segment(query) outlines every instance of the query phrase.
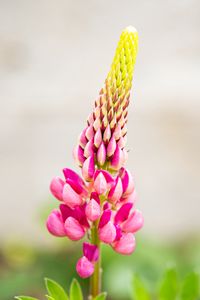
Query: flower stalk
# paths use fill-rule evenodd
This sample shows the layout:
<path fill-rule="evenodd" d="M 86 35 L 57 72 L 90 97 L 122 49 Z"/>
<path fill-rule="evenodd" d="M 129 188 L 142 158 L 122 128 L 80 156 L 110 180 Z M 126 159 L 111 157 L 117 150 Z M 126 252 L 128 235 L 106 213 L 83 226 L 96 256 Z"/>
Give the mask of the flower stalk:
<path fill-rule="evenodd" d="M 101 261 L 101 242 L 99 238 L 98 237 L 98 221 L 94 222 L 93 226 L 91 229 L 91 243 L 97 246 L 99 250 L 99 258 L 96 264 L 95 263 L 94 272 L 92 276 L 91 275 L 90 284 L 90 295 L 89 300 L 91 300 L 95 299 L 96 296 L 101 293 L 101 278 L 102 274 Z"/>

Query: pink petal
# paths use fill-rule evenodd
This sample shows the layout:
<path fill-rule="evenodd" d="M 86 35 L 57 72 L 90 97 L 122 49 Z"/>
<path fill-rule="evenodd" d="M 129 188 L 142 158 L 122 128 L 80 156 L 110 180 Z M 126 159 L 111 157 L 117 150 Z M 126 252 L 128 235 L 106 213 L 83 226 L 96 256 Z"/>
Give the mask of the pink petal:
<path fill-rule="evenodd" d="M 90 181 L 93 177 L 95 170 L 94 157 L 93 155 L 89 157 L 85 160 L 85 161 L 82 168 L 82 174 L 84 178 L 86 181 Z"/>
<path fill-rule="evenodd" d="M 103 166 L 106 160 L 106 149 L 104 143 L 102 142 L 97 152 L 97 161 L 100 166 Z"/>
<path fill-rule="evenodd" d="M 86 242 L 84 242 L 83 245 L 83 253 L 85 257 L 87 257 L 88 260 L 92 262 L 96 262 L 98 260 L 99 256 L 99 250 L 97 246 Z"/>
<path fill-rule="evenodd" d="M 110 244 L 111 243 L 115 240 L 116 236 L 116 229 L 114 224 L 110 221 L 105 225 L 105 226 L 99 229 L 99 238 L 102 242 Z"/>
<path fill-rule="evenodd" d="M 94 221 L 98 219 L 101 213 L 100 205 L 95 201 L 97 200 L 91 199 L 88 203 L 86 207 L 86 208 L 85 212 L 87 217 L 90 221 Z"/>
<path fill-rule="evenodd" d="M 105 143 L 108 143 L 111 137 L 111 132 L 109 124 L 108 124 L 105 130 L 103 135 L 103 139 Z"/>
<path fill-rule="evenodd" d="M 67 183 L 64 185 L 63 194 L 63 200 L 68 206 L 72 208 L 76 206 L 76 205 L 80 205 L 82 202 L 82 198 L 79 194 L 75 192 L 73 188 Z"/>
<path fill-rule="evenodd" d="M 85 160 L 84 153 L 83 149 L 79 146 L 79 145 L 75 147 L 73 151 L 73 157 L 76 163 L 80 166 L 82 166 L 82 164 L 83 164 Z"/>
<path fill-rule="evenodd" d="M 87 143 L 87 140 L 85 135 L 86 133 L 87 128 L 85 128 L 81 133 L 79 137 L 79 142 L 82 147 L 83 149 Z"/>
<path fill-rule="evenodd" d="M 134 233 L 141 229 L 143 227 L 144 221 L 142 214 L 139 210 L 135 210 L 129 217 L 122 225 L 122 227 L 123 231 L 128 232 Z"/>
<path fill-rule="evenodd" d="M 86 133 L 85 134 L 88 141 L 92 139 L 94 135 L 93 125 L 91 125 L 86 129 Z"/>
<path fill-rule="evenodd" d="M 99 228 L 102 228 L 103 227 L 109 222 L 111 218 L 112 212 L 110 209 L 105 209 L 107 210 L 104 210 L 99 222 Z"/>
<path fill-rule="evenodd" d="M 46 223 L 47 228 L 50 233 L 55 236 L 60 237 L 66 236 L 64 225 L 63 220 L 62 222 L 62 217 L 59 211 L 57 210 L 53 210 L 49 216 Z"/>
<path fill-rule="evenodd" d="M 88 260 L 84 255 L 83 257 L 79 259 L 76 266 L 76 270 L 80 277 L 85 278 L 90 277 L 94 272 L 94 267 L 93 263 Z"/>
<path fill-rule="evenodd" d="M 115 203 L 121 198 L 123 191 L 122 183 L 120 178 L 118 176 L 115 184 L 111 189 L 108 195 L 108 199 L 113 203 Z"/>
<path fill-rule="evenodd" d="M 100 195 L 105 193 L 106 192 L 108 187 L 107 182 L 102 172 L 99 172 L 99 173 L 94 182 L 94 188 L 96 192 Z"/>
<path fill-rule="evenodd" d="M 58 200 L 62 201 L 64 199 L 62 198 L 63 188 L 65 183 L 61 178 L 57 177 L 56 177 L 51 181 L 50 188 L 51 192 Z"/>
<path fill-rule="evenodd" d="M 84 182 L 80 176 L 78 174 L 72 170 L 68 168 L 64 168 L 63 171 L 64 175 L 66 179 L 66 182 L 69 183 L 72 188 L 79 194 L 84 193 L 86 192 L 84 188 Z"/>
<path fill-rule="evenodd" d="M 113 135 L 116 140 L 119 140 L 120 139 L 122 135 L 121 131 L 121 127 L 120 124 L 118 124 L 114 131 L 114 134 Z"/>
<path fill-rule="evenodd" d="M 123 188 L 123 192 L 126 196 L 127 195 L 131 194 L 134 190 L 134 185 L 133 178 L 130 172 L 124 168 L 121 168 L 120 172 L 120 176 L 122 181 Z"/>
<path fill-rule="evenodd" d="M 132 203 L 127 203 L 123 205 L 122 205 L 120 209 L 117 212 L 115 216 L 115 223 L 118 224 L 122 223 L 123 222 L 128 219 L 129 214 L 131 209 L 132 209 L 133 205 Z"/>
<path fill-rule="evenodd" d="M 127 233 L 123 234 L 120 240 L 113 243 L 113 249 L 117 252 L 124 255 L 128 255 L 132 254 L 132 253 L 135 249 L 136 244 L 135 242 L 135 238 L 133 234 L 131 233 Z"/>
<path fill-rule="evenodd" d="M 95 134 L 94 139 L 94 144 L 96 148 L 99 148 L 100 144 L 101 146 L 102 139 L 102 135 L 100 127 Z"/>
<path fill-rule="evenodd" d="M 84 156 L 87 158 L 92 155 L 93 155 L 94 151 L 94 139 L 93 139 L 89 140 L 89 141 L 86 145 L 84 149 Z"/>
<path fill-rule="evenodd" d="M 99 229 L 99 239 L 103 242 L 107 244 L 110 244 L 115 240 L 116 236 L 116 229 L 114 224 L 110 221 L 106 224 L 106 225 Z"/>
<path fill-rule="evenodd" d="M 113 135 L 112 138 L 111 138 L 109 143 L 107 147 L 107 156 L 110 157 L 115 153 L 116 149 L 116 141 Z"/>
<path fill-rule="evenodd" d="M 94 177 L 95 180 L 99 174 L 100 173 L 102 173 L 105 178 L 107 182 L 107 183 L 112 184 L 114 183 L 114 180 L 111 174 L 107 171 L 103 170 L 98 170 L 98 168 L 95 172 Z"/>
<path fill-rule="evenodd" d="M 124 155 L 122 151 L 118 145 L 117 144 L 116 149 L 112 158 L 111 161 L 110 167 L 114 170 L 119 170 L 122 166 L 124 162 Z"/>
<path fill-rule="evenodd" d="M 85 235 L 85 231 L 83 226 L 81 226 L 79 222 L 75 219 L 72 217 L 68 217 L 66 220 L 64 225 L 66 234 L 68 238 L 75 241 L 80 240 Z"/>

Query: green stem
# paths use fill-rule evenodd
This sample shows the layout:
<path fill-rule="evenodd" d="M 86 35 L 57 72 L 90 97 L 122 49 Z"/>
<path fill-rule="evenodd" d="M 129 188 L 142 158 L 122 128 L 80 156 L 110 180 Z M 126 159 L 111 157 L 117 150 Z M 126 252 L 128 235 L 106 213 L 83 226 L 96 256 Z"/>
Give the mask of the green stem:
<path fill-rule="evenodd" d="M 94 222 L 92 227 L 91 230 L 91 242 L 98 247 L 99 251 L 99 258 L 97 262 L 95 264 L 95 269 L 93 274 L 91 278 L 90 285 L 90 299 L 93 300 L 101 291 L 101 243 L 98 237 L 98 222 Z"/>

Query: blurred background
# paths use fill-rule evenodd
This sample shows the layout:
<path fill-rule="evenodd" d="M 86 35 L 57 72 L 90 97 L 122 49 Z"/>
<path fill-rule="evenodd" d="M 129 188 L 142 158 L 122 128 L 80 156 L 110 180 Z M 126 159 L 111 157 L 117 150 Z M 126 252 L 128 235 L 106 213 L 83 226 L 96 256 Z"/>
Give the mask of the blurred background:
<path fill-rule="evenodd" d="M 68 287 L 74 271 L 75 260 L 80 256 L 80 247 L 64 240 L 61 241 L 47 234 L 44 224 L 45 219 L 52 207 L 56 207 L 57 203 L 49 194 L 49 184 L 52 177 L 61 175 L 63 167 L 77 168 L 72 159 L 72 150 L 107 74 L 120 33 L 128 24 L 136 27 L 139 33 L 139 51 L 135 70 L 128 126 L 128 147 L 130 151 L 128 166 L 135 176 L 137 190 L 139 197 L 138 207 L 143 211 L 145 219 L 145 227 L 138 235 L 138 246 L 134 255 L 123 258 L 105 248 L 104 271 L 104 288 L 107 289 L 112 299 L 121 300 L 128 299 L 129 283 L 133 272 L 137 272 L 143 276 L 149 285 L 156 285 L 166 265 L 175 264 L 181 275 L 193 269 L 200 270 L 200 126 L 200 1 L 194 0 L 104 1 L 88 0 L 84 1 L 20 0 L 0 0 L 0 172 L 1 194 L 0 225 L 0 299 L 7 300 L 18 294 L 28 294 L 39 297 L 44 294 L 42 278 L 46 275 Z M 81 283 L 87 288 L 87 281 Z"/>

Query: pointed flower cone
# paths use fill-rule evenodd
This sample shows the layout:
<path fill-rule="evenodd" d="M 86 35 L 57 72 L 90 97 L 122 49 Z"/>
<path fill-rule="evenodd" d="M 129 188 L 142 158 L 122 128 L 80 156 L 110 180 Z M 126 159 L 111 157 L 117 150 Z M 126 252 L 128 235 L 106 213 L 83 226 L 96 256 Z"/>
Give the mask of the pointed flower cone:
<path fill-rule="evenodd" d="M 104 85 L 99 94 L 99 96 L 95 102 L 95 106 L 92 113 L 89 116 L 87 120 L 87 127 L 82 132 L 78 141 L 78 146 L 74 155 L 78 165 L 85 168 L 84 161 L 88 159 L 88 157 L 94 156 L 95 165 L 100 166 L 102 169 L 106 164 L 112 170 L 116 172 L 120 169 L 124 162 L 124 154 L 122 151 L 124 148 L 126 143 L 128 107 L 130 99 L 130 92 L 132 85 L 132 81 L 138 46 L 138 34 L 134 27 L 129 26 L 121 34 L 110 70 L 106 78 Z"/>

